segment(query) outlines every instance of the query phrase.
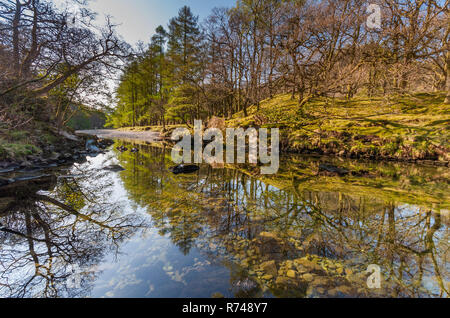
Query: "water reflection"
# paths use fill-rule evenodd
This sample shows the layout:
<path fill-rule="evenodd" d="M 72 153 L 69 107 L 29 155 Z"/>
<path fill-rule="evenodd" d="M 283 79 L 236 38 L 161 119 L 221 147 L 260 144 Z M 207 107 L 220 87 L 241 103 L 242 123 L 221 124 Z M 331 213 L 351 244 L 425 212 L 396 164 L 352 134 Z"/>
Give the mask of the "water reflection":
<path fill-rule="evenodd" d="M 14 189 L 13 194 L 5 191 L 0 194 L 0 200 L 8 201 L 8 205 L 0 212 L 2 225 L 0 233 L 0 295 L 7 297 L 83 297 L 90 291 L 98 273 L 90 267 L 100 263 L 108 252 L 117 252 L 121 242 L 130 237 L 138 230 L 146 226 L 141 216 L 123 212 L 119 203 L 110 203 L 112 183 L 105 174 L 95 168 L 88 169 L 86 164 L 81 172 L 74 168 L 72 172 L 79 175 L 62 175 L 59 179 L 50 178 L 45 184 L 45 188 L 51 192 L 41 190 L 44 184 L 34 188 L 28 184 L 25 188 Z M 101 180 L 101 183 L 93 183 L 92 180 Z"/>
<path fill-rule="evenodd" d="M 342 177 L 321 174 L 319 167 L 324 158 L 285 157 L 279 175 L 260 177 L 254 174 L 258 168 L 246 165 L 216 169 L 206 165 L 196 174 L 175 176 L 169 172 L 170 150 L 162 146 L 138 145 L 139 153 L 120 152 L 113 150 L 89 163 L 75 167 L 46 192 L 24 198 L 16 195 L 5 211 L 10 211 L 0 220 L 5 227 L 0 235 L 1 270 L 0 295 L 19 297 L 29 296 L 192 297 L 226 296 L 233 297 L 448 297 L 449 283 L 448 252 L 448 169 L 395 164 L 375 164 L 355 162 L 338 162 L 353 173 Z M 71 274 L 68 269 L 73 263 L 85 268 L 96 264 L 98 268 L 83 276 L 81 288 L 75 290 L 63 287 Z M 379 265 L 383 273 L 382 288 L 375 290 L 367 288 L 367 267 L 371 264 Z M 119 173 L 106 172 L 100 168 L 111 163 L 119 164 L 126 170 Z"/>

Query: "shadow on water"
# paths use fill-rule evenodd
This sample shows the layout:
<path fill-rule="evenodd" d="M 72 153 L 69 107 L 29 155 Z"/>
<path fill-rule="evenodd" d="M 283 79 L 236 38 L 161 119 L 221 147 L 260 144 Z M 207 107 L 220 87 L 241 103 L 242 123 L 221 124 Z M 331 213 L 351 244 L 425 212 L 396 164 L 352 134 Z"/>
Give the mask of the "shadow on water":
<path fill-rule="evenodd" d="M 163 146 L 137 145 L 126 144 L 127 148 L 138 147 L 140 152 L 133 153 L 114 150 L 63 172 L 46 186 L 12 194 L 0 194 L 0 221 L 4 227 L 0 233 L 0 295 L 16 297 L 94 296 L 121 297 L 360 297 L 448 297 L 449 285 L 448 256 L 448 169 L 443 167 L 423 167 L 409 164 L 344 161 L 333 159 L 290 156 L 283 159 L 280 172 L 274 176 L 259 176 L 257 167 L 246 165 L 215 168 L 204 164 L 198 173 L 175 176 L 169 172 L 171 151 Z M 368 289 L 366 269 L 374 263 L 381 269 L 381 289 Z M 336 176 L 320 170 L 322 163 L 338 165 L 350 172 L 344 176 Z M 119 172 L 106 171 L 101 168 L 111 164 L 118 164 L 126 170 Z M 123 144 L 119 141 L 112 149 Z"/>

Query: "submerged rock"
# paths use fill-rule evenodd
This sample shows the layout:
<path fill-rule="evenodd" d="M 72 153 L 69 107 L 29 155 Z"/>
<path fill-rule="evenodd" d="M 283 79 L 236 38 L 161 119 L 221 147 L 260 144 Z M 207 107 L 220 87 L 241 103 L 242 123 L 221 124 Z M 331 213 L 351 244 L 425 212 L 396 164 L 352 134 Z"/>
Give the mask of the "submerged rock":
<path fill-rule="evenodd" d="M 296 272 L 293 270 L 288 270 L 287 273 L 287 277 L 295 279 L 296 277 Z"/>
<path fill-rule="evenodd" d="M 275 276 L 277 276 L 278 272 L 278 270 L 275 261 L 269 261 L 264 263 L 260 266 L 264 273 L 268 275 Z"/>
<path fill-rule="evenodd" d="M 199 170 L 200 169 L 198 166 L 194 165 L 185 165 L 181 164 L 181 165 L 176 166 L 169 169 L 172 173 L 177 174 L 182 174 L 193 173 Z"/>
<path fill-rule="evenodd" d="M 312 282 L 314 280 L 314 276 L 312 274 L 308 273 L 306 275 L 305 273 L 302 277 L 302 279 L 308 282 Z"/>
<path fill-rule="evenodd" d="M 102 169 L 105 170 L 115 172 L 120 172 L 125 170 L 124 168 L 118 165 L 112 165 L 108 166 Z"/>
<path fill-rule="evenodd" d="M 260 237 L 265 238 L 273 239 L 278 240 L 279 238 L 277 234 L 276 233 L 268 232 L 261 232 L 259 235 Z"/>
<path fill-rule="evenodd" d="M 117 147 L 116 149 L 121 152 L 124 152 L 128 150 L 129 149 L 124 146 L 119 146 L 121 147 Z"/>
<path fill-rule="evenodd" d="M 330 164 L 320 164 L 319 168 L 319 172 L 324 172 L 328 174 L 335 175 L 344 176 L 349 174 L 349 171 L 343 168 L 340 168 Z"/>

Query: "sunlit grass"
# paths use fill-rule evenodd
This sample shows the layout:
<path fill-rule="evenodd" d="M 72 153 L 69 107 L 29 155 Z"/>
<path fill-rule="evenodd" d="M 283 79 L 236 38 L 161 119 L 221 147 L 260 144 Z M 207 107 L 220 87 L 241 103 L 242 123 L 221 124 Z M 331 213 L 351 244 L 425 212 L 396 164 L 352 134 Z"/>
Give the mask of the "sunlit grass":
<path fill-rule="evenodd" d="M 256 106 L 249 107 L 248 116 L 244 117 L 243 112 L 235 114 L 232 119 L 227 122 L 229 126 L 242 127 L 257 126 L 271 128 L 277 127 L 282 128 L 290 150 L 318 150 L 331 154 L 335 154 L 344 152 L 353 156 L 381 158 L 404 159 L 428 159 L 448 161 L 449 136 L 450 126 L 450 107 L 444 104 L 445 94 L 417 94 L 409 96 L 396 96 L 369 98 L 365 97 L 357 97 L 350 100 L 341 99 L 321 98 L 314 99 L 300 108 L 296 99 L 292 99 L 292 95 L 279 95 L 261 102 L 259 112 Z"/>

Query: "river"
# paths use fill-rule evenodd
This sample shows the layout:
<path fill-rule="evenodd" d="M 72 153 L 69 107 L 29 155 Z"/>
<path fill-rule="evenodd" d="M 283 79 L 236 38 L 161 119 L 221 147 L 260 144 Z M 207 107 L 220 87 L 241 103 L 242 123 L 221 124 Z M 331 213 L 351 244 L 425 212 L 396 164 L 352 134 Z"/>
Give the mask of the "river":
<path fill-rule="evenodd" d="M 200 170 L 194 174 L 174 175 L 167 169 L 172 166 L 170 151 L 163 143 L 132 142 L 118 139 L 108 151 L 81 163 L 51 171 L 57 177 L 44 187 L 29 187 L 13 195 L 0 194 L 0 297 L 322 297 L 449 297 L 449 291 L 449 172 L 449 168 L 390 162 L 382 163 L 294 155 L 283 156 L 279 173 L 272 176 L 259 176 L 253 165 L 217 167 L 202 165 Z M 320 172 L 320 163 L 332 164 L 352 171 L 348 176 L 336 176 Z M 126 170 L 118 172 L 104 170 L 108 165 L 119 165 Z M 138 148 L 139 153 L 119 152 L 117 147 Z"/>

